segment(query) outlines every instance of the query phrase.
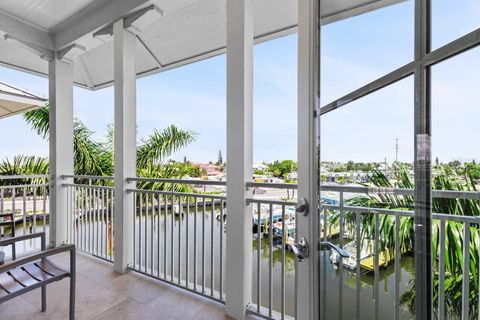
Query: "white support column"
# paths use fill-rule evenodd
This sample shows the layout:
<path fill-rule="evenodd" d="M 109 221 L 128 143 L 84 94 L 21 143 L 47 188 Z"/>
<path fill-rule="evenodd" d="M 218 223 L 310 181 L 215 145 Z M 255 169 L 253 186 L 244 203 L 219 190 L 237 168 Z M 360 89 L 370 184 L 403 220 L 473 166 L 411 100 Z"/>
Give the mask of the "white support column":
<path fill-rule="evenodd" d="M 124 29 L 124 23 L 122 19 L 113 24 L 114 42 L 114 87 L 115 105 L 114 128 L 115 136 L 114 143 L 115 179 L 114 240 L 114 271 L 121 273 L 127 272 L 127 267 L 133 263 L 133 227 L 134 219 L 133 196 L 126 191 L 129 186 L 133 188 L 134 184 L 127 184 L 127 178 L 136 176 L 136 83 L 135 60 L 135 36 Z"/>
<path fill-rule="evenodd" d="M 296 213 L 297 243 L 301 237 L 305 237 L 309 245 L 310 257 L 301 262 L 297 263 L 296 273 L 297 289 L 297 319 L 301 320 L 314 319 L 319 319 L 318 264 L 318 256 L 317 246 L 319 239 L 319 160 L 320 155 L 319 136 L 320 123 L 319 100 L 319 75 L 320 71 L 319 46 L 320 41 L 319 22 L 319 6 L 320 0 L 300 0 L 298 4 L 298 131 L 298 199 L 304 198 L 309 202 L 310 212 L 306 217 L 301 213 Z"/>
<path fill-rule="evenodd" d="M 252 215 L 251 206 L 246 204 L 246 199 L 252 194 L 246 190 L 246 183 L 252 179 L 252 161 L 253 111 L 253 5 L 252 0 L 228 0 L 227 5 L 227 208 L 229 219 L 227 226 L 226 249 L 226 314 L 235 319 L 244 319 L 247 305 L 251 302 Z"/>
<path fill-rule="evenodd" d="M 57 246 L 68 241 L 67 236 L 67 189 L 62 187 L 62 175 L 71 175 L 74 173 L 73 142 L 73 69 L 72 64 L 56 59 L 49 62 L 49 150 L 50 176 L 50 198 L 49 202 L 50 214 L 50 245 Z"/>

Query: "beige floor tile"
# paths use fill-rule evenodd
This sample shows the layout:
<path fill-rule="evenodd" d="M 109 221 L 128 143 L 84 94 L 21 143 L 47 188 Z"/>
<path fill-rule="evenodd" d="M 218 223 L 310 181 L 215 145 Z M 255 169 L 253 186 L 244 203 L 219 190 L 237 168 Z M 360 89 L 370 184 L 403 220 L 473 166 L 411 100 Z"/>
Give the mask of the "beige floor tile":
<path fill-rule="evenodd" d="M 109 282 L 105 283 L 106 286 L 121 293 L 126 296 L 138 302 L 146 304 L 150 303 L 166 292 L 171 287 L 167 285 L 158 281 L 155 281 L 134 273 L 130 272 L 122 276 L 120 276 Z"/>
<path fill-rule="evenodd" d="M 40 319 L 44 316 L 40 310 L 40 306 L 37 308 L 21 297 L 17 297 L 1 304 L 0 305 L 0 319 L 17 320 L 21 320 Z"/>
<path fill-rule="evenodd" d="M 96 320 L 148 320 L 152 320 L 163 319 L 160 311 L 131 299 L 127 299 L 116 305 L 110 309 L 104 312 L 99 316 L 94 319 Z"/>
<path fill-rule="evenodd" d="M 165 316 L 170 317 L 177 319 L 190 319 L 205 305 L 205 301 L 206 300 L 187 292 L 179 290 L 181 289 L 172 288 L 150 303 L 149 305 L 161 311 Z"/>
<path fill-rule="evenodd" d="M 220 304 L 221 303 L 209 302 L 205 302 L 204 306 L 193 315 L 190 319 L 201 320 L 221 320 L 226 319 L 224 312 L 224 305 Z"/>
<path fill-rule="evenodd" d="M 131 319 L 176 320 L 217 320 L 229 319 L 224 314 L 224 305 L 169 285 L 132 272 L 122 275 L 113 272 L 111 264 L 97 259 L 78 254 L 77 259 L 76 303 L 76 320 L 110 319 L 115 320 Z M 34 291 L 0 305 L 0 320 L 59 320 L 68 319 L 69 293 L 69 279 L 65 279 L 47 286 L 47 309 L 45 313 L 40 312 L 41 303 L 40 288 Z M 56 263 L 68 269 L 69 257 L 61 256 L 55 259 Z M 256 319 L 250 316 L 246 319 Z"/>

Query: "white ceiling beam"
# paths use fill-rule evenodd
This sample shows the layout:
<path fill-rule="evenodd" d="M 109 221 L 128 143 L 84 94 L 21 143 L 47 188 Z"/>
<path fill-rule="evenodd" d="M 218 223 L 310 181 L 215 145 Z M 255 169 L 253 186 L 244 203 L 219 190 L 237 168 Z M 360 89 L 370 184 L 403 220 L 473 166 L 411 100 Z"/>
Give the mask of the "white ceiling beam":
<path fill-rule="evenodd" d="M 80 11 L 69 19 L 55 27 L 52 31 L 54 35 L 54 39 L 55 47 L 59 49 L 68 45 L 85 35 L 105 25 L 113 22 L 125 16 L 131 11 L 146 3 L 149 0 L 98 0 Z"/>
<path fill-rule="evenodd" d="M 13 36 L 18 39 L 20 39 L 28 43 L 50 50 L 54 50 L 54 45 L 52 36 L 46 31 L 32 25 L 10 14 L 0 11 L 0 31 Z"/>

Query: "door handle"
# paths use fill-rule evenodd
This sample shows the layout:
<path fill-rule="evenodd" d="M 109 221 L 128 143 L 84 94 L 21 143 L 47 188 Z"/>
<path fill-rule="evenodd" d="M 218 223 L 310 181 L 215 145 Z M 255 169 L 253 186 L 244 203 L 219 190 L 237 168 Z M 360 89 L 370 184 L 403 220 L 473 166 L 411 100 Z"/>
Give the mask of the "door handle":
<path fill-rule="evenodd" d="M 334 244 L 330 242 L 320 242 L 320 249 L 321 251 L 333 249 L 334 250 L 342 257 L 340 258 L 349 258 L 350 256 L 350 254 L 345 250 Z"/>
<path fill-rule="evenodd" d="M 307 241 L 305 237 L 301 237 L 298 243 L 296 242 L 290 245 L 291 248 L 296 257 L 298 262 L 302 262 L 305 259 L 309 257 L 309 246 Z"/>

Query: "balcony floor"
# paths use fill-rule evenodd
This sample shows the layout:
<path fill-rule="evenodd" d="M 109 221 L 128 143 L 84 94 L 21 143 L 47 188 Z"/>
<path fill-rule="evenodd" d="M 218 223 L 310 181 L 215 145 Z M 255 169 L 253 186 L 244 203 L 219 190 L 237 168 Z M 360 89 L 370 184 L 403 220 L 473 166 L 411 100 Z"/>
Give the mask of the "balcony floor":
<path fill-rule="evenodd" d="M 165 319 L 174 320 L 192 319 L 201 320 L 230 319 L 224 315 L 224 306 L 202 297 L 132 272 L 122 275 L 114 273 L 111 264 L 77 252 L 76 310 L 76 320 L 91 319 L 112 319 L 117 320 L 124 319 L 161 320 Z M 44 314 L 40 311 L 41 303 L 40 289 L 16 298 L 0 305 L 0 311 L 1 319 L 17 320 L 38 319 L 68 319 L 68 297 L 69 279 L 65 279 L 47 286 L 47 310 Z M 61 255 L 51 260 L 68 270 L 68 255 Z M 247 317 L 252 320 L 256 317 Z"/>

